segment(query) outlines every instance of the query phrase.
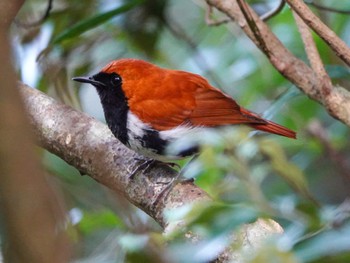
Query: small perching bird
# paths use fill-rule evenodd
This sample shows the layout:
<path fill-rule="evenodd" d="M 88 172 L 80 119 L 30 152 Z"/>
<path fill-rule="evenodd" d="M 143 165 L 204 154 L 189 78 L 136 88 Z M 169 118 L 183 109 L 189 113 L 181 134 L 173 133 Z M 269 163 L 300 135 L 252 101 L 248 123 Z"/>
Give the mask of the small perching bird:
<path fill-rule="evenodd" d="M 125 145 L 135 151 L 149 158 L 164 161 L 186 157 L 197 153 L 198 147 L 194 146 L 179 153 L 175 156 L 167 156 L 166 148 L 171 143 L 189 134 L 209 127 L 213 128 L 227 125 L 246 124 L 254 129 L 292 138 L 296 138 L 295 132 L 271 121 L 263 119 L 258 115 L 241 107 L 231 98 L 218 89 L 211 86 L 206 79 L 196 74 L 177 70 L 164 69 L 142 60 L 132 59 L 121 59 L 110 62 L 98 73 L 90 77 L 74 77 L 75 81 L 92 84 L 96 88 L 102 104 L 106 121 L 113 134 Z"/>

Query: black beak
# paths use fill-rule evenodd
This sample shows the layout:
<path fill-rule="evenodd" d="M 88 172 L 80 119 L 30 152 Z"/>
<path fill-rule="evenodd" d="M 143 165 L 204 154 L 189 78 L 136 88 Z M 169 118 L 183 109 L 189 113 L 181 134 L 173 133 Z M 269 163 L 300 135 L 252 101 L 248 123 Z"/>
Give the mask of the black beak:
<path fill-rule="evenodd" d="M 75 77 L 71 79 L 78 82 L 79 82 L 92 84 L 93 85 L 97 87 L 103 87 L 107 86 L 103 83 L 99 81 L 94 80 L 93 77 Z"/>

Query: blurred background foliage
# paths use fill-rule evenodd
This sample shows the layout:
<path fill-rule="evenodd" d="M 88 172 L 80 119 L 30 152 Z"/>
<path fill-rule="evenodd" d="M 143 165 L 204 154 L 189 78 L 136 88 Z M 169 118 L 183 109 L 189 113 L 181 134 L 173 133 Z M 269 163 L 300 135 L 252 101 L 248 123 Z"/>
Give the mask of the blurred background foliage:
<path fill-rule="evenodd" d="M 206 11 L 205 0 L 131 0 L 127 1 L 93 0 L 78 1 L 56 0 L 50 2 L 43 0 L 26 1 L 13 28 L 13 42 L 18 70 L 24 82 L 63 102 L 88 113 L 103 121 L 101 106 L 93 88 L 72 82 L 71 77 L 95 73 L 110 60 L 125 57 L 145 59 L 164 67 L 186 70 L 203 75 L 214 85 L 232 96 L 243 106 L 298 132 L 298 139 L 294 140 L 263 134 L 250 133 L 246 127 L 225 128 L 217 132 L 207 131 L 200 140 L 204 148 L 203 155 L 186 167 L 185 177 L 196 177 L 196 183 L 207 191 L 215 200 L 215 205 L 179 212 L 171 217 L 186 216 L 189 223 L 188 229 L 204 238 L 197 245 L 185 241 L 182 232 L 163 237 L 161 229 L 151 218 L 87 176 L 80 176 L 78 171 L 50 153 L 42 151 L 42 160 L 52 182 L 65 198 L 65 206 L 69 215 L 67 230 L 75 244 L 74 262 L 207 262 L 223 247 L 230 245 L 225 235 L 245 223 L 252 222 L 258 217 L 272 217 L 284 227 L 285 233 L 266 242 L 256 254 L 246 255 L 247 262 L 350 262 L 350 204 L 347 200 L 350 186 L 349 128 L 329 116 L 322 106 L 305 96 L 275 70 L 264 56 L 233 22 L 211 27 L 205 23 Z M 350 10 L 350 2 L 335 0 L 306 1 L 315 13 L 350 45 L 350 15 L 315 8 L 313 3 L 342 10 Z M 306 62 L 306 56 L 289 7 L 285 6 L 282 11 L 267 22 L 277 36 L 295 54 Z M 350 89 L 349 71 L 320 39 L 315 37 L 320 53 L 334 84 Z M 261 15 L 278 5 L 278 0 L 255 0 L 247 2 Z M 218 20 L 226 18 L 216 10 L 211 18 Z M 53 4 L 47 16 L 42 19 L 49 4 Z M 191 140 L 174 145 L 175 150 Z"/>

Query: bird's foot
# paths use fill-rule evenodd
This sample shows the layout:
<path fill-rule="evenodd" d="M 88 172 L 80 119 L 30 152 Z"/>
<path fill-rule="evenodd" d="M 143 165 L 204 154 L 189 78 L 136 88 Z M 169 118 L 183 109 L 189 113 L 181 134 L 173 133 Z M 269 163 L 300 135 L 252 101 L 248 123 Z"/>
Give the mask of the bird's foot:
<path fill-rule="evenodd" d="M 140 171 L 146 171 L 152 167 L 156 161 L 157 160 L 151 159 L 149 159 L 145 160 L 140 158 L 136 158 L 136 160 L 141 161 L 143 162 L 139 165 L 130 173 L 129 178 L 130 179 L 132 180 L 136 174 Z"/>
<path fill-rule="evenodd" d="M 164 165 L 169 166 L 172 168 L 176 167 L 179 169 L 181 169 L 180 165 L 176 163 L 169 162 L 163 162 L 153 159 L 149 159 L 135 158 L 137 161 L 141 161 L 143 162 L 139 165 L 130 173 L 129 178 L 132 179 L 134 178 L 135 174 L 139 172 L 139 171 L 143 171 L 145 173 L 150 169 L 156 165 Z"/>

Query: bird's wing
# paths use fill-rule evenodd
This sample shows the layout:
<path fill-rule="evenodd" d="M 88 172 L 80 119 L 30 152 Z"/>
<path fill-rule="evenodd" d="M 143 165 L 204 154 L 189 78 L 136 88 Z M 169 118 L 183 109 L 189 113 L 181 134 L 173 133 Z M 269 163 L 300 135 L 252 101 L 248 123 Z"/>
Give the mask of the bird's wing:
<path fill-rule="evenodd" d="M 195 94 L 196 107 L 193 110 L 190 117 L 191 122 L 195 125 L 200 125 L 212 127 L 215 126 L 219 126 L 231 124 L 241 124 L 258 123 L 262 124 L 267 122 L 260 118 L 255 115 L 246 114 L 242 112 L 242 108 L 231 98 L 226 95 L 219 90 L 212 87 L 204 82 L 199 82 L 197 90 Z"/>
<path fill-rule="evenodd" d="M 132 110 L 142 121 L 151 125 L 155 129 L 160 130 L 167 130 L 182 125 L 205 126 L 210 127 L 230 124 L 251 123 L 262 124 L 267 122 L 253 115 L 242 113 L 238 104 L 232 99 L 224 94 L 219 90 L 214 88 L 201 76 L 180 71 L 171 71 L 159 81 L 155 79 L 147 81 L 147 83 L 152 83 L 153 87 L 149 88 L 146 93 L 139 93 L 129 99 L 129 105 Z"/>

